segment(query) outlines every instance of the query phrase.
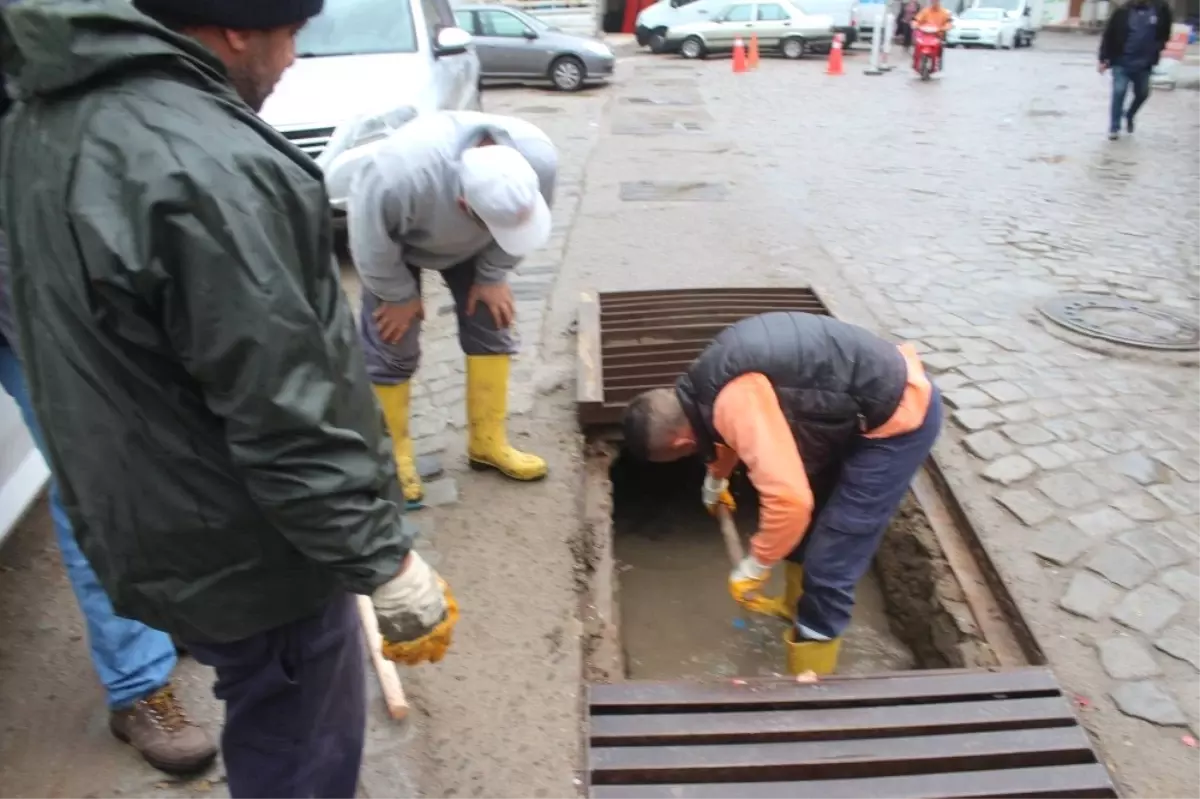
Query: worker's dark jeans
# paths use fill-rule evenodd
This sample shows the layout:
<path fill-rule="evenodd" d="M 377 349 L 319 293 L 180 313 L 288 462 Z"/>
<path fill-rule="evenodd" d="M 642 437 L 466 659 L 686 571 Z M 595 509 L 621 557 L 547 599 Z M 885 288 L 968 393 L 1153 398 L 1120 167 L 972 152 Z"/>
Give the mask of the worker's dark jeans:
<path fill-rule="evenodd" d="M 1131 70 L 1115 64 L 1112 68 L 1112 94 L 1110 110 L 1110 133 L 1116 133 L 1120 131 L 1123 116 L 1132 119 L 1150 95 L 1152 67 L 1141 69 Z M 1125 98 L 1131 85 L 1133 89 L 1133 100 L 1126 112 L 1125 108 Z"/>
<path fill-rule="evenodd" d="M 322 613 L 235 642 L 218 644 L 185 642 L 196 660 L 217 670 L 214 694 L 225 702 L 226 716 L 221 741 L 231 797 L 351 797 L 355 794 L 365 735 L 365 690 L 364 657 L 355 598 L 345 594 L 332 601 Z"/>
<path fill-rule="evenodd" d="M 804 565 L 803 594 L 798 604 L 796 625 L 797 639 L 826 640 L 839 637 L 850 623 L 856 585 L 869 568 L 887 526 L 903 500 L 916 473 L 927 458 L 940 431 L 942 420 L 941 397 L 935 386 L 923 425 L 910 433 L 887 439 L 858 438 L 844 461 L 837 483 L 800 545 L 788 558 Z"/>

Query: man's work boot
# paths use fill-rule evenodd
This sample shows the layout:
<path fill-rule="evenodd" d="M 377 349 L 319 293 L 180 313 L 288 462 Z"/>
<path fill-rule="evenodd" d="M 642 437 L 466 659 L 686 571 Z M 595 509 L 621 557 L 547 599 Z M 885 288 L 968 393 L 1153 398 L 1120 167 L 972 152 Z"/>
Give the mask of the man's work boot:
<path fill-rule="evenodd" d="M 812 641 L 802 640 L 797 642 L 795 636 L 795 627 L 785 633 L 784 638 L 787 654 L 787 665 L 789 673 L 794 676 L 803 674 L 810 671 L 820 676 L 831 674 L 835 671 L 840 647 L 841 639 L 837 638 L 827 641 Z"/>
<path fill-rule="evenodd" d="M 409 432 L 409 424 L 411 401 L 411 385 L 408 381 L 393 385 L 374 384 L 373 388 L 383 411 L 387 427 L 393 442 L 394 459 L 400 484 L 406 501 L 411 505 L 419 505 L 423 497 L 423 490 L 420 478 L 415 465 L 412 440 Z"/>
<path fill-rule="evenodd" d="M 109 723 L 110 730 L 116 738 L 133 746 L 149 764 L 162 771 L 174 775 L 188 775 L 201 771 L 212 762 L 217 752 L 217 747 L 207 733 L 188 719 L 180 703 L 168 685 L 137 701 L 129 708 L 111 711 Z"/>
<path fill-rule="evenodd" d="M 803 593 L 803 565 L 789 561 L 784 561 L 785 589 L 783 595 L 767 598 L 766 612 L 775 617 L 794 623 L 796 615 L 798 603 Z"/>
<path fill-rule="evenodd" d="M 546 476 L 548 469 L 546 462 L 540 457 L 517 450 L 509 444 L 505 429 L 510 362 L 508 355 L 479 355 L 467 357 L 467 412 L 469 428 L 468 458 L 470 467 L 477 470 L 493 468 L 512 479 L 522 481 L 536 481 Z"/>

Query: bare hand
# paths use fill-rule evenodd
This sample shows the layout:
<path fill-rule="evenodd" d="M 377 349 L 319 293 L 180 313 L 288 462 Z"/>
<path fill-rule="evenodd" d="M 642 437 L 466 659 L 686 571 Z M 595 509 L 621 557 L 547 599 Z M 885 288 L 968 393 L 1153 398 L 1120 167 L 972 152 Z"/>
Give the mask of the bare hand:
<path fill-rule="evenodd" d="M 1098 62 L 1097 69 L 1098 73 L 1102 75 L 1106 72 L 1108 68 L 1108 64 L 1104 62 Z"/>
<path fill-rule="evenodd" d="M 421 299 L 419 297 L 404 303 L 391 303 L 383 302 L 374 310 L 373 317 L 381 339 L 386 343 L 393 344 L 399 342 L 411 325 L 414 320 L 424 318 L 423 304 Z"/>
<path fill-rule="evenodd" d="M 483 285 L 474 283 L 469 291 L 467 302 L 467 316 L 473 316 L 475 312 L 478 302 L 482 301 L 490 310 L 498 330 L 510 328 L 515 316 L 515 309 L 513 296 L 510 287 L 505 283 Z"/>

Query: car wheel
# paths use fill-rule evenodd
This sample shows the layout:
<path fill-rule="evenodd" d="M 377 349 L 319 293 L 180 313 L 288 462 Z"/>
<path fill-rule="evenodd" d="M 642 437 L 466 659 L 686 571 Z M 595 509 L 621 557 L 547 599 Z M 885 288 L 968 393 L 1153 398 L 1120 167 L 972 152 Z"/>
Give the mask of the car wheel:
<path fill-rule="evenodd" d="M 651 33 L 648 40 L 648 44 L 651 52 L 655 54 L 661 54 L 666 51 L 667 41 L 665 36 L 666 32 L 666 28 L 658 28 Z"/>
<path fill-rule="evenodd" d="M 780 45 L 782 53 L 784 57 L 793 60 L 801 58 L 804 54 L 806 49 L 804 39 L 796 37 L 783 40 Z"/>
<path fill-rule="evenodd" d="M 584 85 L 585 69 L 583 63 L 577 58 L 573 56 L 561 56 L 553 62 L 550 68 L 550 79 L 557 90 L 570 92 L 579 90 Z"/>
<path fill-rule="evenodd" d="M 693 36 L 684 40 L 680 47 L 680 54 L 687 59 L 698 59 L 705 57 L 705 46 L 703 42 L 699 37 Z"/>

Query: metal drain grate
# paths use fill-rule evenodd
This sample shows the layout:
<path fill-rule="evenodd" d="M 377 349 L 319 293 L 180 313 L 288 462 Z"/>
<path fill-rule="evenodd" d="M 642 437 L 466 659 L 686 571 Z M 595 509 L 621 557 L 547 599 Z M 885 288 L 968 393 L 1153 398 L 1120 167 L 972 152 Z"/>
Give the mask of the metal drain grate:
<path fill-rule="evenodd" d="M 1117 797 L 1112 782 L 1052 673 L 1043 667 L 995 671 L 942 670 L 859 677 L 832 677 L 804 685 L 789 679 L 750 679 L 736 683 L 630 682 L 589 686 L 589 796 L 597 799 L 718 798 L 891 797 Z"/>
<path fill-rule="evenodd" d="M 584 428 L 618 424 L 629 400 L 647 389 L 670 386 L 711 340 L 727 326 L 745 318 L 771 311 L 800 311 L 826 315 L 830 312 L 810 288 L 727 288 L 622 292 L 583 295 L 578 328 L 578 370 L 577 393 L 579 421 Z"/>

